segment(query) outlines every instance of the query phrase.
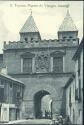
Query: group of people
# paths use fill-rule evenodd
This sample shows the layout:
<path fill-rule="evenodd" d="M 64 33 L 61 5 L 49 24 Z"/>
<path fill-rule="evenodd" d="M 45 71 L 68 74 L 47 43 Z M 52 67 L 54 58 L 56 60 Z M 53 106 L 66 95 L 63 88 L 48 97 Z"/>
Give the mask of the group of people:
<path fill-rule="evenodd" d="M 40 117 L 38 118 L 50 119 L 51 119 L 51 112 L 46 110 L 45 111 L 44 115 L 42 111 L 40 111 L 38 116 Z"/>
<path fill-rule="evenodd" d="M 54 124 L 57 125 L 71 125 L 71 123 L 69 117 L 70 116 L 66 116 L 64 119 L 62 116 L 58 116 L 56 120 L 54 120 Z"/>
<path fill-rule="evenodd" d="M 45 117 L 46 119 L 50 119 L 51 117 L 51 112 L 45 110 Z"/>
<path fill-rule="evenodd" d="M 71 125 L 71 123 L 69 117 L 70 116 L 66 116 L 64 119 L 62 116 L 62 115 L 57 115 L 55 119 L 53 119 L 53 124 L 56 125 Z M 52 113 L 46 110 L 45 109 L 45 113 L 44 116 L 41 110 L 39 113 L 39 118 L 50 119 L 52 119 Z"/>

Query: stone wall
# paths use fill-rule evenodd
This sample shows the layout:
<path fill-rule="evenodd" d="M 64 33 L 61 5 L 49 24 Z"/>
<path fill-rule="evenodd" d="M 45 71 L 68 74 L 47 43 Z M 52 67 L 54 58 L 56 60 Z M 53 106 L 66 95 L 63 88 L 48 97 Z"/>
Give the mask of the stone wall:
<path fill-rule="evenodd" d="M 72 58 L 75 53 L 77 48 L 66 48 L 66 55 L 64 57 L 64 69 L 65 71 L 63 72 L 74 72 L 75 63 L 72 59 Z"/>
<path fill-rule="evenodd" d="M 50 75 L 44 76 L 46 75 L 41 76 L 37 75 L 38 76 L 33 76 L 29 77 L 27 74 L 25 78 L 25 75 L 18 75 L 12 76 L 24 82 L 25 86 L 26 86 L 25 89 L 23 105 L 22 114 L 24 115 L 21 117 L 24 117 L 25 113 L 25 111 L 28 112 L 27 117 L 29 116 L 29 118 L 33 113 L 33 118 L 34 116 L 34 95 L 38 92 L 42 90 L 44 90 L 50 93 L 51 97 L 53 101 L 53 109 L 52 107 L 53 114 L 58 113 L 62 112 L 61 111 L 62 102 L 64 98 L 63 95 L 63 88 L 65 84 L 70 76 L 70 73 L 67 77 L 67 75 L 64 76 L 63 74 L 60 78 L 60 76 L 56 77 L 55 75 L 53 76 L 48 76 Z M 26 108 L 28 110 L 25 110 L 25 106 Z M 30 113 L 30 116 L 29 115 Z"/>
<path fill-rule="evenodd" d="M 39 32 L 35 32 L 37 33 L 20 33 L 20 41 L 33 42 L 35 41 L 36 42 L 40 41 L 41 39 Z"/>
<path fill-rule="evenodd" d="M 51 48 L 40 48 L 36 49 L 38 48 L 34 48 L 30 49 L 32 48 L 26 49 L 8 50 L 4 50 L 4 62 L 7 67 L 8 74 L 17 74 L 21 73 L 21 55 L 26 52 L 30 52 L 36 55 L 43 51 L 45 55 L 47 52 L 49 55 L 49 57 L 51 53 L 57 51 L 64 51 L 65 53 L 63 56 L 63 68 L 64 72 L 73 72 L 74 64 L 74 60 L 73 62 L 72 58 L 77 48 L 77 46 L 74 47 L 66 47 L 58 48 L 60 47 L 56 48 L 58 47 L 54 48 L 53 47 Z"/>
<path fill-rule="evenodd" d="M 34 42 L 29 41 L 31 42 L 25 41 L 7 41 L 9 42 L 4 41 L 4 48 L 3 49 L 5 50 L 10 49 L 14 50 L 12 49 L 19 49 L 26 48 L 24 49 L 29 48 L 34 48 L 32 47 L 38 48 L 45 47 L 43 48 L 48 47 L 66 47 L 64 46 L 68 47 L 73 46 L 71 47 L 76 46 L 77 46 L 79 42 L 79 39 L 77 38 L 73 39 L 69 38 L 70 39 L 53 39 L 55 40 L 51 39 L 47 40 L 46 39 L 38 41 L 39 42 L 34 41 Z"/>
<path fill-rule="evenodd" d="M 58 35 L 58 39 L 71 39 L 69 38 L 74 39 L 76 39 L 78 35 L 78 34 L 77 30 L 76 32 L 72 31 L 70 31 L 60 32 L 59 30 Z M 70 42 L 69 40 L 68 42 Z M 76 41 L 76 43 L 77 43 L 77 42 Z"/>
<path fill-rule="evenodd" d="M 72 61 L 72 57 L 74 54 L 77 48 L 77 46 L 73 46 L 73 44 L 72 43 L 68 44 L 63 44 L 52 42 L 51 46 L 53 47 L 48 47 L 48 43 L 46 48 L 46 45 L 42 45 L 45 47 L 31 47 L 27 48 L 23 47 L 21 50 L 21 48 L 15 49 L 14 48 L 8 49 L 4 49 L 4 62 L 7 67 L 8 74 L 22 81 L 25 85 L 25 90 L 24 97 L 22 105 L 22 111 L 21 116 L 22 118 L 27 117 L 35 117 L 34 110 L 34 95 L 39 91 L 44 90 L 50 93 L 52 100 L 53 100 L 52 105 L 53 105 L 52 110 L 53 114 L 60 113 L 64 114 L 63 113 L 65 110 L 65 105 L 62 109 L 62 104 L 66 103 L 65 102 L 65 97 L 64 93 L 63 88 L 71 74 L 74 70 L 74 62 Z M 35 54 L 35 59 L 37 54 L 44 53 L 45 56 L 47 52 L 50 60 L 51 53 L 57 52 L 55 51 L 63 53 L 63 72 L 61 73 L 52 73 L 54 72 L 49 69 L 48 72 L 35 72 L 35 71 L 31 73 L 25 73 L 21 72 L 21 55 L 25 53 L 25 52 L 29 52 L 30 53 Z M 52 64 L 54 63 L 51 63 L 51 67 L 53 67 Z M 56 44 L 56 46 L 53 45 Z M 33 69 L 35 68 L 34 66 Z M 41 44 L 43 44 L 42 42 Z M 48 67 L 50 68 L 50 66 Z M 62 110 L 61 112 L 61 108 Z"/>

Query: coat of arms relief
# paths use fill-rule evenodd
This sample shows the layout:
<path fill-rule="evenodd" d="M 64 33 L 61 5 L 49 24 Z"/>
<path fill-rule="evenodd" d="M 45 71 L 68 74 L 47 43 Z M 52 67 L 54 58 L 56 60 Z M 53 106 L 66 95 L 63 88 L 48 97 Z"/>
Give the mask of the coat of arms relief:
<path fill-rule="evenodd" d="M 44 52 L 41 52 L 36 55 L 35 64 L 36 72 L 43 73 L 49 72 L 49 54 Z"/>

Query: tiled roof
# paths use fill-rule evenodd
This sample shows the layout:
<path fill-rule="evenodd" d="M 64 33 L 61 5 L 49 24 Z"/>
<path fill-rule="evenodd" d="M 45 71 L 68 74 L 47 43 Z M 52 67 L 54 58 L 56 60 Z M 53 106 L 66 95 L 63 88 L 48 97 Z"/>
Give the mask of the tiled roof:
<path fill-rule="evenodd" d="M 10 76 L 6 74 L 4 74 L 0 72 L 0 77 L 3 77 L 7 79 L 11 80 L 15 82 L 17 82 L 24 85 L 24 83 Z"/>
<path fill-rule="evenodd" d="M 67 13 L 63 21 L 63 22 L 59 28 L 59 31 L 78 31 L 69 13 L 69 11 L 67 11 Z"/>
<path fill-rule="evenodd" d="M 35 32 L 39 32 L 34 20 L 33 16 L 32 15 L 31 13 L 29 17 L 30 18 L 28 18 L 20 31 L 20 33 Z"/>

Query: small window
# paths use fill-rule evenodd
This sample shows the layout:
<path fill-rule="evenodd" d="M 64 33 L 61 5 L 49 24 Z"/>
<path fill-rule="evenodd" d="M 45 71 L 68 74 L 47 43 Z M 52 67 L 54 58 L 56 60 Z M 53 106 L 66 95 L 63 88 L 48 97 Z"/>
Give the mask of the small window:
<path fill-rule="evenodd" d="M 38 43 L 38 41 L 34 41 L 37 43 Z"/>
<path fill-rule="evenodd" d="M 0 85 L 0 102 L 4 102 L 4 87 L 1 87 Z"/>
<path fill-rule="evenodd" d="M 80 78 L 80 73 L 81 61 L 79 56 L 78 61 L 78 75 Z"/>
<path fill-rule="evenodd" d="M 81 80 L 79 78 L 79 84 L 78 82 L 79 88 L 78 86 L 79 96 L 79 103 L 81 100 Z"/>
<path fill-rule="evenodd" d="M 25 42 L 26 41 L 29 39 L 25 38 Z"/>
<path fill-rule="evenodd" d="M 72 39 L 74 37 L 71 36 L 68 38 Z"/>
<path fill-rule="evenodd" d="M 66 37 L 63 37 L 63 39 L 66 39 Z"/>
<path fill-rule="evenodd" d="M 12 83 L 10 83 L 10 88 L 12 88 Z"/>
<path fill-rule="evenodd" d="M 31 38 L 31 41 L 33 41 L 33 38 Z"/>
<path fill-rule="evenodd" d="M 17 98 L 20 98 L 20 91 L 18 91 L 16 95 Z"/>

